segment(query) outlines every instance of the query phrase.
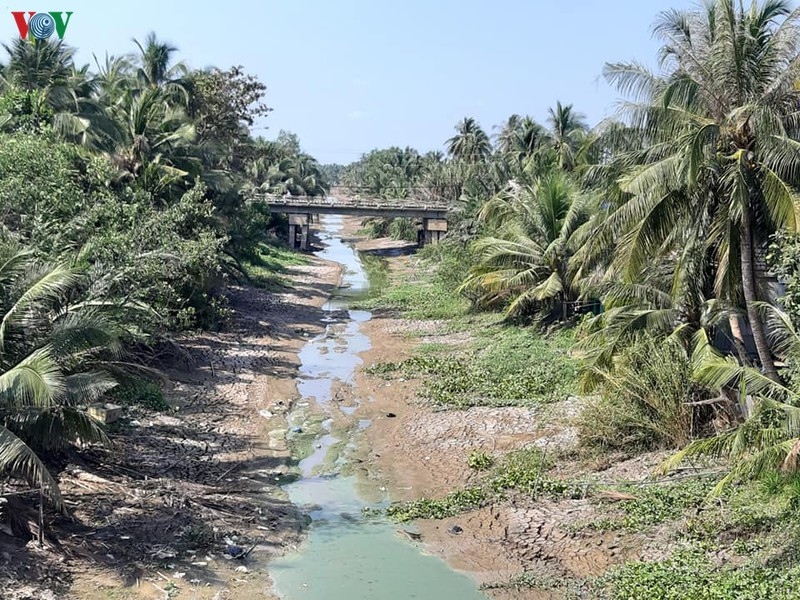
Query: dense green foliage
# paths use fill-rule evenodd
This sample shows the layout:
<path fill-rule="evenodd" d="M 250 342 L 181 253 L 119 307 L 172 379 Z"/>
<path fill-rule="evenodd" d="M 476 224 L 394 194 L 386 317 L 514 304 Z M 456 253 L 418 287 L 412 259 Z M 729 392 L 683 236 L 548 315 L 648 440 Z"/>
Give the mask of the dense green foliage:
<path fill-rule="evenodd" d="M 526 449 L 510 453 L 492 467 L 479 484 L 456 490 L 440 498 L 424 498 L 413 501 L 391 505 L 386 511 L 388 516 L 397 521 L 402 522 L 418 519 L 442 519 L 481 507 L 502 496 L 512 494 L 520 494 L 535 499 L 541 497 L 558 498 L 582 498 L 590 491 L 589 487 L 579 483 L 567 482 L 547 475 L 547 472 L 553 465 L 539 448 L 532 447 Z"/>
<path fill-rule="evenodd" d="M 384 196 L 448 202 L 453 208 L 447 242 L 431 253 L 422 291 L 399 286 L 378 300 L 418 317 L 447 318 L 454 330 L 468 318 L 477 329 L 480 310 L 504 315 L 507 329 L 494 329 L 496 354 L 478 342 L 466 350 L 435 343 L 403 363 L 376 367 L 386 375 L 426 376 L 425 394 L 436 403 L 452 407 L 561 398 L 575 374 L 561 370 L 551 353 L 526 352 L 510 330 L 537 342 L 542 324 L 579 325 L 571 354 L 580 361 L 579 389 L 589 397 L 578 420 L 580 457 L 595 460 L 601 452 L 673 451 L 660 470 L 664 475 L 679 467 L 709 469 L 710 477 L 609 489 L 590 481 L 585 488 L 552 477 L 529 456 L 500 458 L 475 451 L 466 459 L 474 471 L 469 489 L 392 508 L 394 518 L 442 517 L 488 503 L 512 489 L 533 498 L 595 495 L 601 518 L 569 528 L 661 535 L 684 547 L 661 560 L 629 562 L 596 581 L 579 582 L 580 591 L 533 575 L 521 577 L 504 587 L 540 587 L 592 598 L 792 598 L 800 595 L 800 573 L 797 568 L 800 449 L 800 152 L 800 86 L 800 10 L 787 0 L 710 0 L 686 10 L 665 10 L 658 15 L 653 32 L 661 47 L 654 71 L 637 61 L 606 64 L 604 75 L 623 97 L 621 113 L 590 130 L 573 108 L 557 102 L 545 124 L 514 114 L 490 137 L 472 117 L 463 118 L 446 144 L 447 155 L 425 160 L 412 173 L 393 168 Z M 380 163 L 415 156 L 412 150 L 375 151 L 349 174 L 354 187 L 387 170 Z M 456 309 L 465 301 L 473 308 L 469 317 Z"/>
<path fill-rule="evenodd" d="M 638 62 L 606 64 L 604 75 L 625 99 L 620 114 L 590 130 L 573 106 L 555 103 L 545 124 L 514 114 L 490 137 L 473 118 L 464 118 L 446 143 L 447 155 L 422 155 L 410 149 L 373 150 L 345 172 L 345 184 L 389 198 L 435 199 L 453 206 L 449 235 L 437 258 L 449 256 L 459 277 L 436 277 L 420 290 L 395 288 L 381 300 L 418 316 L 453 317 L 459 301 L 468 301 L 475 309 L 501 311 L 513 322 L 572 323 L 586 313 L 575 348 L 581 359 L 581 392 L 599 394 L 583 414 L 583 445 L 607 450 L 684 449 L 664 465 L 671 469 L 690 457 L 704 455 L 728 460 L 732 468 L 717 489 L 736 481 L 799 468 L 800 390 L 796 373 L 800 350 L 794 326 L 799 322 L 797 229 L 800 225 L 800 179 L 798 102 L 800 14 L 788 0 L 742 2 L 715 0 L 687 10 L 665 10 L 658 15 L 653 31 L 662 46 L 655 71 Z M 499 367 L 485 368 L 478 353 L 462 359 L 436 355 L 417 358 L 398 368 L 433 375 L 428 394 L 439 403 L 471 405 L 478 399 L 520 401 L 524 387 L 535 397 L 562 396 L 559 376 L 549 379 L 528 364 L 512 384 Z M 778 300 L 772 274 L 784 280 L 786 293 Z"/>
<path fill-rule="evenodd" d="M 0 67 L 0 236 L 3 323 L 0 327 L 0 389 L 0 469 L 30 480 L 58 505 L 58 488 L 35 451 L 50 456 L 71 446 L 108 441 L 100 425 L 85 410 L 92 402 L 115 400 L 159 411 L 169 408 L 156 384 L 127 379 L 128 361 L 136 362 L 138 352 L 179 330 L 222 327 L 229 313 L 224 288 L 229 281 L 242 280 L 278 270 L 267 243 L 276 241 L 270 230 L 275 221 L 266 207 L 246 202 L 248 191 L 321 195 L 328 189 L 319 163 L 302 151 L 296 137 L 283 131 L 276 141 L 254 139 L 247 128 L 268 114 L 265 85 L 240 68 L 193 70 L 175 60 L 176 49 L 150 34 L 131 57 L 108 57 L 93 70 L 73 64 L 74 51 L 59 41 L 17 40 L 5 47 L 8 57 Z"/>
<path fill-rule="evenodd" d="M 601 377 L 606 373 L 600 372 L 600 396 L 587 402 L 580 421 L 580 440 L 586 446 L 609 450 L 643 450 L 667 447 L 676 448 L 684 446 L 707 422 L 709 413 L 691 406 L 709 398 L 707 390 L 694 382 L 692 364 L 684 348 L 673 341 L 657 341 L 647 335 L 643 335 L 618 356 L 613 377 Z"/>

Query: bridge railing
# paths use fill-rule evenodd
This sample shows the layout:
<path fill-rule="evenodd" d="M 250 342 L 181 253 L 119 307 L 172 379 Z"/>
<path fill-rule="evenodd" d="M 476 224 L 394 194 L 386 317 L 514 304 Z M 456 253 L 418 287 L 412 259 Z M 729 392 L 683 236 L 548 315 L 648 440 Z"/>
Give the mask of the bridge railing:
<path fill-rule="evenodd" d="M 387 200 L 342 198 L 331 196 L 325 198 L 304 196 L 252 195 L 248 200 L 252 202 L 264 202 L 270 205 L 279 206 L 318 208 L 328 208 L 338 206 L 350 208 L 381 209 L 391 209 L 446 212 L 451 208 L 447 205 L 442 203 L 430 203 L 410 202 L 406 199 Z"/>

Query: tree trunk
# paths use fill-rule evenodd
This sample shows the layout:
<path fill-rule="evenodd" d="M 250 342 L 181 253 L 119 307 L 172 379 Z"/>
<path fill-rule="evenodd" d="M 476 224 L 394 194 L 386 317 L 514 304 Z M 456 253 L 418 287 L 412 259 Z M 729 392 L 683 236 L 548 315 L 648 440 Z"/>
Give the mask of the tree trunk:
<path fill-rule="evenodd" d="M 759 359 L 766 375 L 775 382 L 782 383 L 775 366 L 768 344 L 763 323 L 754 303 L 757 301 L 755 271 L 753 247 L 753 236 L 749 206 L 744 206 L 742 216 L 740 249 L 743 293 L 748 317 Z"/>
<path fill-rule="evenodd" d="M 730 313 L 729 316 L 729 325 L 731 330 L 735 348 L 741 364 L 744 366 L 750 365 L 745 345 L 743 335 L 741 329 L 741 325 L 738 314 Z"/>

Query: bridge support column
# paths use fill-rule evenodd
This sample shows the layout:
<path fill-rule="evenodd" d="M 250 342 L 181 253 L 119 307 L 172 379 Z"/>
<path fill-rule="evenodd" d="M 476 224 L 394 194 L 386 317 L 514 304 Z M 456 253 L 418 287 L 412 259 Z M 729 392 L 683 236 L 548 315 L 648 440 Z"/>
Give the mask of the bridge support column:
<path fill-rule="evenodd" d="M 310 232 L 310 223 L 312 219 L 312 214 L 289 214 L 289 242 L 291 247 L 296 249 L 305 250 L 309 250 Z"/>
<path fill-rule="evenodd" d="M 429 244 L 437 244 L 446 233 L 448 226 L 446 219 L 442 219 L 424 218 L 419 242 L 421 246 Z"/>

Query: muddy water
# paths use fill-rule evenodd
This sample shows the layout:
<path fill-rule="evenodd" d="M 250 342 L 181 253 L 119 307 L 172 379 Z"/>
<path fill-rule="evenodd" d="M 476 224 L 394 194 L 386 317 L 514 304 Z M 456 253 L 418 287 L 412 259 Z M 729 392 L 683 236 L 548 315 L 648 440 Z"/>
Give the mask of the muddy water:
<path fill-rule="evenodd" d="M 299 464 L 303 477 L 284 488 L 292 502 L 307 508 L 311 521 L 307 539 L 297 553 L 287 555 L 271 564 L 270 571 L 278 595 L 285 600 L 440 600 L 454 598 L 461 600 L 486 600 L 472 580 L 452 570 L 441 559 L 423 554 L 420 548 L 398 533 L 398 527 L 380 519 L 363 516 L 362 509 L 368 504 L 358 495 L 355 478 L 341 474 L 346 470 L 348 450 L 357 443 L 360 431 L 369 426 L 369 421 L 353 421 L 354 407 L 341 406 L 334 394 L 338 386 L 352 384 L 353 375 L 362 362 L 358 355 L 370 348 L 370 339 L 360 331 L 360 325 L 371 318 L 371 313 L 347 309 L 348 298 L 364 294 L 368 290 L 369 282 L 356 252 L 341 241 L 342 220 L 338 217 L 324 217 L 321 238 L 326 247 L 317 255 L 344 265 L 343 291 L 325 305 L 325 333 L 310 341 L 302 350 L 298 390 L 303 399 L 289 419 L 296 435 L 304 435 L 303 426 L 316 426 L 316 433 L 306 457 Z M 341 422 L 349 423 L 350 427 L 336 427 Z"/>

